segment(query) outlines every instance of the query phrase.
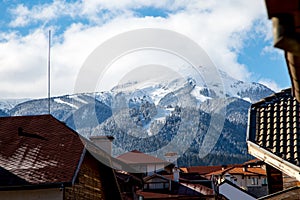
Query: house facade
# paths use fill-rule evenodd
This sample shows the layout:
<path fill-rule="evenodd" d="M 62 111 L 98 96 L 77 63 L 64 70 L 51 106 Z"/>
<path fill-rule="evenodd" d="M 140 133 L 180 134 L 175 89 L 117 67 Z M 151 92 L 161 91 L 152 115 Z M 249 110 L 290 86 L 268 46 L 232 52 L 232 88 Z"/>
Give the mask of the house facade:
<path fill-rule="evenodd" d="M 133 150 L 133 151 L 128 152 L 118 156 L 117 159 L 131 167 L 135 171 L 131 171 L 131 172 L 142 173 L 148 176 L 158 172 L 164 170 L 166 166 L 170 165 L 171 163 L 156 157 L 149 155 L 148 155 L 137 150 Z"/>
<path fill-rule="evenodd" d="M 248 162 L 244 164 L 240 165 L 234 165 L 226 167 L 223 167 L 223 169 L 207 174 L 206 177 L 210 178 L 216 181 L 218 185 L 221 185 L 225 180 L 229 181 L 240 188 L 256 197 L 260 197 L 268 194 L 267 181 L 266 171 L 265 166 L 262 162 L 257 162 L 256 160 L 252 163 Z"/>

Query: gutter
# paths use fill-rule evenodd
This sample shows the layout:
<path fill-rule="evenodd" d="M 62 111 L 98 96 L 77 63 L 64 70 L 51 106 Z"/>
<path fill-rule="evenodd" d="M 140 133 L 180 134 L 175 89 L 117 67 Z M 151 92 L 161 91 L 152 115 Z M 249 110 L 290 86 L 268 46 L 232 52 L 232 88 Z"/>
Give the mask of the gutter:
<path fill-rule="evenodd" d="M 78 174 L 79 172 L 83 161 L 86 153 L 86 148 L 83 148 L 83 150 L 79 161 L 77 166 L 76 170 L 72 179 L 72 185 L 74 185 Z"/>
<path fill-rule="evenodd" d="M 62 190 L 66 187 L 72 186 L 72 183 L 70 182 L 57 182 L 59 183 L 55 183 L 39 184 L 26 185 L 10 186 L 0 186 L 0 191 L 8 191 L 25 190 L 29 190 L 42 189 L 59 188 Z"/>
<path fill-rule="evenodd" d="M 247 141 L 248 149 L 248 153 L 263 161 L 273 167 L 292 177 L 296 178 L 299 182 L 300 180 L 300 167 L 299 167 L 288 162 L 272 153 L 268 151 L 254 143 L 250 141 Z"/>

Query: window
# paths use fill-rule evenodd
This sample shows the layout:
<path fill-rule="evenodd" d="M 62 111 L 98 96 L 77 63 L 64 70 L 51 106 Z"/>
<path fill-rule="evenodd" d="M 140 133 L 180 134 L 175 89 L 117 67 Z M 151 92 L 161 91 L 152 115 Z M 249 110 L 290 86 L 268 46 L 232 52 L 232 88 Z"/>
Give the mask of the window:
<path fill-rule="evenodd" d="M 258 185 L 258 178 L 251 178 L 251 185 Z"/>
<path fill-rule="evenodd" d="M 262 185 L 267 185 L 267 178 L 263 178 L 262 183 Z"/>

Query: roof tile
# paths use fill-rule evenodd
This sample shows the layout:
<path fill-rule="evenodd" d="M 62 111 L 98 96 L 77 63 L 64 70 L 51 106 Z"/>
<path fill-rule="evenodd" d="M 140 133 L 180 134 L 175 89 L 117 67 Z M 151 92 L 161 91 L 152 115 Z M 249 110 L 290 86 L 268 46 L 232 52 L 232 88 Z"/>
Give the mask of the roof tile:
<path fill-rule="evenodd" d="M 0 170 L 0 175 L 7 174 L 11 174 L 11 178 L 10 182 L 15 183 L 24 184 L 24 181 L 30 184 L 39 184 L 63 182 L 71 182 L 75 172 L 84 147 L 77 133 L 69 128 L 67 126 L 50 115 L 41 115 L 39 116 L 27 116 L 5 117 L 0 118 L 0 166 L 4 170 Z M 0 181 L 0 186 L 7 186 L 9 182 L 5 181 Z M 20 135 L 20 127 L 22 131 Z"/>
<path fill-rule="evenodd" d="M 296 99 L 292 97 L 291 93 L 291 89 L 287 89 L 268 97 L 257 103 L 252 105 L 250 113 L 251 114 L 250 119 L 249 140 L 255 143 L 261 147 L 271 152 L 285 160 L 300 167 L 300 106 Z"/>

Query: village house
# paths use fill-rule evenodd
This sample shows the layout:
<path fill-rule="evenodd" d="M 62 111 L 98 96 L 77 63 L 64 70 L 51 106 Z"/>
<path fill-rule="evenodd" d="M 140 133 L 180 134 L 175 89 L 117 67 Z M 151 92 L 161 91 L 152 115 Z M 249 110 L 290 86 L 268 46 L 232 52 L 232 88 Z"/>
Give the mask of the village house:
<path fill-rule="evenodd" d="M 242 164 L 237 164 L 214 166 L 197 166 L 185 167 L 181 168 L 182 171 L 188 173 L 196 173 L 202 176 L 207 178 L 209 180 L 213 180 L 216 186 L 220 188 L 221 184 L 223 188 L 227 187 L 232 189 L 238 191 L 239 194 L 243 193 L 247 196 L 251 196 L 248 198 L 260 197 L 268 194 L 267 183 L 266 169 L 265 163 L 257 159 L 253 159 Z"/>
<path fill-rule="evenodd" d="M 216 198 L 214 189 L 211 181 L 207 180 L 193 180 L 195 181 L 187 180 L 178 179 L 180 180 L 174 180 L 172 175 L 170 176 L 162 175 L 158 174 L 154 174 L 143 179 L 144 184 L 143 188 L 137 191 L 137 196 L 141 199 L 145 200 L 160 199 L 199 199 L 203 199 L 212 200 Z"/>
<path fill-rule="evenodd" d="M 117 159 L 118 159 L 134 169 L 134 172 L 144 174 L 143 176 L 150 175 L 165 170 L 165 168 L 172 164 L 172 163 L 166 161 L 156 157 L 149 155 L 148 155 L 137 150 L 132 150 L 134 151 L 127 152 L 118 156 Z"/>
<path fill-rule="evenodd" d="M 206 177 L 209 177 L 217 182 L 218 185 L 222 184 L 223 181 L 226 180 L 243 189 L 249 193 L 256 197 L 260 197 L 268 194 L 267 185 L 267 179 L 266 174 L 265 165 L 263 165 L 259 164 L 255 166 L 248 164 L 245 164 L 241 165 L 235 165 L 230 167 L 224 168 L 220 170 L 206 174 Z"/>
<path fill-rule="evenodd" d="M 217 196 L 213 182 L 195 173 L 182 173 L 180 169 L 176 165 L 176 153 L 168 153 L 165 155 L 168 160 L 168 162 L 154 156 L 148 155 L 134 149 L 133 151 L 125 153 L 116 158 L 134 169 L 135 170 L 130 172 L 118 171 L 117 174 L 118 179 L 123 192 L 127 194 L 127 199 L 133 199 L 135 198 L 148 200 L 151 199 L 216 199 Z"/>
<path fill-rule="evenodd" d="M 92 151 L 86 147 L 87 141 L 82 140 L 78 133 L 69 128 L 63 123 L 59 121 L 50 115 L 40 115 L 38 116 L 27 116 L 5 117 L 0 118 L 0 199 L 4 200 L 39 199 L 43 200 L 48 199 L 54 200 L 91 199 L 121 199 L 119 190 L 113 169 L 101 163 L 95 155 L 104 157 L 106 153 L 92 144 L 88 145 L 98 151 Z M 109 159 L 108 155 L 105 159 Z"/>

